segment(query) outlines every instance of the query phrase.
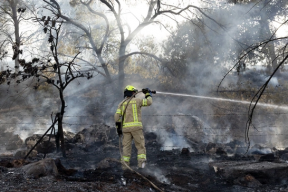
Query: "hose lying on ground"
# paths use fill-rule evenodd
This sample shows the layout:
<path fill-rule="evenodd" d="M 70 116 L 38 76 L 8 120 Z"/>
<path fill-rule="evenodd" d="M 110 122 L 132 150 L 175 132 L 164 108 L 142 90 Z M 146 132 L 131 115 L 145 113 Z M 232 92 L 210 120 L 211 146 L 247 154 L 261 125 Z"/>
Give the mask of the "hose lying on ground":
<path fill-rule="evenodd" d="M 113 160 L 120 163 L 125 166 L 131 171 L 135 173 L 141 177 L 145 180 L 149 182 L 155 189 L 161 192 L 165 192 L 162 190 L 158 187 L 151 181 L 144 176 L 139 173 L 138 172 L 134 170 L 128 165 L 123 161 Z M 121 137 L 119 137 L 119 148 L 121 159 L 122 159 L 121 143 Z"/>

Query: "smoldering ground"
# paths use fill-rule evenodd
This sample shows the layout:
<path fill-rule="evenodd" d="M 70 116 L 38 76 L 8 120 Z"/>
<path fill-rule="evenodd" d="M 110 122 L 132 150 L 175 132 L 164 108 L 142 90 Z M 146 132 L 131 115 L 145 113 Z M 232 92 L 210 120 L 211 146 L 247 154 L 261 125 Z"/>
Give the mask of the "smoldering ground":
<path fill-rule="evenodd" d="M 153 181 L 168 184 L 172 183 L 173 190 L 180 190 L 179 186 L 197 190 L 203 189 L 215 182 L 219 191 L 219 186 L 226 187 L 225 181 L 216 179 L 209 171 L 208 164 L 215 160 L 206 155 L 197 157 L 197 153 L 207 152 L 212 153 L 207 145 L 226 147 L 235 142 L 239 150 L 232 151 L 232 156 L 246 151 L 244 131 L 247 118 L 247 105 L 220 101 L 174 96 L 155 94 L 153 98 L 153 105 L 143 109 L 143 124 L 145 133 L 152 132 L 157 135 L 156 141 L 146 140 L 150 142 L 147 146 L 148 163 L 152 164 L 148 169 L 146 174 L 156 177 Z M 94 77 L 88 81 L 84 79 L 77 81 L 65 92 L 67 106 L 64 119 L 64 129 L 76 133 L 86 128 L 109 129 L 105 126 L 94 126 L 100 123 L 111 126 L 111 132 L 115 131 L 113 117 L 118 104 L 124 98 L 114 93 L 117 84 L 102 83 L 102 78 Z M 21 94 L 13 104 L 2 103 L 5 109 L 10 108 L 6 116 L 1 112 L 1 122 L 5 130 L 14 132 L 24 138 L 35 133 L 40 133 L 51 125 L 50 114 L 59 110 L 59 103 L 57 99 L 57 94 L 44 93 L 38 89 L 32 97 L 31 92 L 26 95 Z M 201 61 L 195 64 L 192 59 L 187 68 L 188 73 L 182 81 L 186 88 L 169 85 L 163 85 L 157 78 L 146 79 L 137 77 L 127 78 L 125 84 L 132 84 L 139 89 L 148 87 L 157 91 L 192 94 L 216 97 L 223 97 L 210 90 L 215 88 L 228 68 L 220 68 L 217 63 Z M 69 151 L 71 159 L 63 160 L 64 165 L 71 168 L 88 169 L 88 171 L 79 173 L 79 177 L 64 179 L 82 179 L 84 174 L 86 179 L 112 179 L 112 182 L 118 182 L 116 178 L 120 165 L 114 167 L 110 164 L 108 169 L 97 169 L 96 163 L 101 161 L 104 157 L 119 158 L 118 140 L 115 132 L 112 136 L 114 140 L 112 144 L 100 146 L 79 144 L 73 149 Z M 286 146 L 284 126 L 286 122 L 285 116 L 279 116 L 283 111 L 278 111 L 274 109 L 257 107 L 260 111 L 255 114 L 256 129 L 251 132 L 251 152 L 256 152 L 264 154 L 273 152 L 272 147 Z M 226 79 L 223 87 L 237 83 L 238 79 L 237 75 L 233 74 Z M 179 156 L 180 151 L 183 147 L 188 148 L 193 157 Z M 129 183 L 144 182 L 136 177 L 130 177 Z M 233 59 L 222 58 L 229 66 L 233 64 Z M 228 191 L 239 191 L 243 189 L 237 186 L 228 189 Z M 47 157 L 55 157 L 53 152 Z M 133 161 L 134 165 L 136 161 L 135 155 Z M 135 147 L 132 154 L 136 154 Z M 145 97 L 140 94 L 136 97 Z M 258 80 L 263 81 L 264 77 Z M 89 141 L 94 139 L 89 137 Z M 27 108 L 23 107 L 24 103 Z"/>
<path fill-rule="evenodd" d="M 153 95 L 153 104 L 150 108 L 143 109 L 143 117 L 144 131 L 156 132 L 159 143 L 161 143 L 164 150 L 180 149 L 184 147 L 188 147 L 193 151 L 195 147 L 193 145 L 212 142 L 223 143 L 228 143 L 235 139 L 245 142 L 244 131 L 246 120 L 247 105 L 223 103 L 198 99 L 177 97 L 160 95 Z M 127 77 L 125 84 L 132 84 L 139 89 L 148 87 L 155 90 L 181 93 L 194 94 L 218 97 L 210 90 L 215 90 L 228 68 L 233 65 L 239 52 L 241 52 L 238 43 L 231 38 L 239 33 L 237 28 L 238 24 L 243 24 L 246 18 L 241 16 L 247 11 L 249 7 L 236 7 L 232 12 L 236 13 L 231 16 L 229 12 L 221 11 L 213 13 L 219 21 L 228 24 L 233 20 L 233 26 L 222 33 L 222 29 L 217 33 L 208 29 L 205 30 L 205 38 L 199 38 L 198 43 L 201 43 L 206 38 L 208 39 L 210 48 L 203 53 L 206 57 L 189 58 L 189 62 L 187 65 L 185 78 L 178 77 L 183 86 L 181 89 L 176 85 L 164 85 L 155 77 L 149 80 L 136 77 L 131 78 Z M 115 94 L 115 87 L 118 84 L 100 83 L 103 79 L 95 77 L 88 81 L 85 79 L 77 81 L 67 90 L 66 95 L 67 106 L 64 119 L 64 128 L 76 133 L 83 129 L 100 122 L 114 127 L 113 116 L 116 110 L 118 103 L 123 99 Z M 21 94 L 21 100 L 14 101 L 12 106 L 19 106 L 20 110 L 10 110 L 8 114 L 16 117 L 10 119 L 15 129 L 4 124 L 9 118 L 3 116 L 1 121 L 7 130 L 13 130 L 23 138 L 40 130 L 49 127 L 50 117 L 51 112 L 58 111 L 59 103 L 54 91 L 45 94 L 40 90 L 33 92 L 34 99 L 30 91 L 27 95 Z M 277 147 L 283 139 L 276 136 L 272 140 L 266 129 L 272 129 L 271 120 L 259 113 L 257 117 L 263 126 L 261 134 L 256 132 L 259 136 L 252 137 L 252 143 L 271 144 Z M 237 84 L 238 78 L 235 73 L 225 79 L 223 87 L 227 87 L 231 84 Z M 248 26 L 252 34 L 259 34 L 259 28 L 252 26 Z M 22 111 L 24 103 L 34 108 Z M 39 123 L 47 125 L 25 125 L 24 123 Z M 216 29 L 217 25 L 207 20 L 208 25 L 212 26 Z M 252 39 L 247 32 L 242 39 Z M 46 119 L 40 119 L 36 116 L 43 115 Z M 284 131 L 280 127 L 276 127 L 282 131 L 277 132 L 278 135 Z M 186 27 L 193 27 L 196 31 L 196 26 L 190 25 Z M 265 77 L 258 79 L 262 82 Z M 39 98 L 39 102 L 35 105 L 34 104 Z M 224 67 L 218 67 L 224 63 Z M 21 118 L 19 114 L 25 114 Z M 241 41 L 242 37 L 237 40 Z M 20 84 L 21 87 L 26 85 Z M 24 124 L 19 127 L 20 123 Z"/>

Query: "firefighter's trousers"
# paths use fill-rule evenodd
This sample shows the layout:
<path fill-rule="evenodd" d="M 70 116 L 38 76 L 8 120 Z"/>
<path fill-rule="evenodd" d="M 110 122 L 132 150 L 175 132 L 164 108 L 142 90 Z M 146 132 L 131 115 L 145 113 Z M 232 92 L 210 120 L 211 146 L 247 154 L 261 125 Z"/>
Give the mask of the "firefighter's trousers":
<path fill-rule="evenodd" d="M 123 137 L 122 141 L 123 149 L 123 154 L 122 161 L 124 161 L 128 166 L 130 162 L 130 161 L 132 146 L 132 140 L 134 140 L 135 146 L 137 149 L 138 153 L 137 157 L 138 161 L 138 167 L 142 168 L 140 167 L 143 165 L 141 164 L 146 162 L 146 154 L 145 141 L 143 131 L 142 129 L 140 130 L 129 132 L 123 132 Z M 126 166 L 122 166 L 123 169 L 126 169 Z"/>

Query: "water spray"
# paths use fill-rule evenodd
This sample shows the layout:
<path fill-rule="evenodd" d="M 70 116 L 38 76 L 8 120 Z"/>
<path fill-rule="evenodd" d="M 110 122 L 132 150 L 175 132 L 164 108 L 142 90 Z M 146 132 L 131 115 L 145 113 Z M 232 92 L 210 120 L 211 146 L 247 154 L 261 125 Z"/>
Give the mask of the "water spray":
<path fill-rule="evenodd" d="M 244 101 L 232 99 L 228 99 L 216 97 L 201 96 L 197 95 L 185 94 L 176 93 L 166 92 L 161 92 L 157 91 L 157 94 L 171 95 L 173 96 L 190 97 L 202 99 L 206 99 L 213 100 L 222 101 L 238 103 L 243 104 L 255 104 L 255 102 Z M 268 107 L 270 107 L 279 109 L 288 110 L 288 106 L 282 106 L 270 104 L 262 103 L 260 103 L 258 101 L 257 106 Z M 156 94 L 156 91 L 152 91 L 152 93 Z"/>

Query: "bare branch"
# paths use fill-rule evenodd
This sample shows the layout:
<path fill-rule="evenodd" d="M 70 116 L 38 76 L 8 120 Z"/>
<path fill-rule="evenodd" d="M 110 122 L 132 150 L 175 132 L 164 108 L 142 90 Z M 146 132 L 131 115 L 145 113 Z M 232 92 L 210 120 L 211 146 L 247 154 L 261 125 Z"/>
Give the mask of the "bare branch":
<path fill-rule="evenodd" d="M 105 63 L 101 55 L 101 53 L 102 49 L 98 49 L 94 41 L 90 32 L 85 26 L 78 22 L 73 20 L 68 17 L 63 15 L 60 10 L 61 9 L 57 7 L 57 13 L 54 13 L 58 16 L 70 23 L 84 31 L 87 36 L 92 47 L 96 54 L 104 70 L 106 75 L 105 76 L 109 79 L 111 79 L 109 72 Z M 51 5 L 52 4 L 46 1 L 48 0 L 42 0 L 45 2 L 49 5 L 55 8 L 55 6 Z M 104 0 L 101 1 L 104 1 L 108 3 L 108 2 Z"/>
<path fill-rule="evenodd" d="M 139 55 L 145 55 L 153 58 L 161 62 L 164 62 L 164 60 L 156 56 L 156 55 L 144 52 L 133 52 L 131 53 L 130 53 L 126 55 L 123 56 L 124 59 L 125 57 L 125 59 L 133 55 L 139 54 L 137 55 L 141 54 Z"/>
<path fill-rule="evenodd" d="M 275 74 L 278 70 L 285 62 L 287 59 L 288 61 L 288 53 L 286 56 L 279 64 L 275 69 L 268 79 L 257 92 L 254 96 L 249 106 L 248 115 L 248 120 L 246 124 L 245 135 L 246 142 L 248 143 L 247 151 L 246 151 L 247 153 L 250 147 L 250 140 L 249 135 L 250 125 L 252 124 L 252 120 L 254 112 L 255 108 L 256 110 L 257 103 L 258 103 L 260 99 L 267 87 L 270 81 Z M 257 98 L 254 104 L 253 101 L 257 96 Z M 252 105 L 253 103 L 253 107 Z"/>
<path fill-rule="evenodd" d="M 91 1 L 88 2 L 90 3 L 82 3 L 82 0 L 81 3 L 85 5 L 91 13 L 95 14 L 101 17 L 105 20 L 106 25 L 106 29 L 105 34 L 101 42 L 101 44 L 98 50 L 100 52 L 102 52 L 104 45 L 104 43 L 106 43 L 108 38 L 109 32 L 109 23 L 108 19 L 105 14 L 98 12 L 94 11 L 90 6 Z"/>
<path fill-rule="evenodd" d="M 220 82 L 218 86 L 217 91 L 218 91 L 222 83 L 229 73 L 238 65 L 239 65 L 240 61 L 244 58 L 250 53 L 258 48 L 263 45 L 265 45 L 270 42 L 275 41 L 281 40 L 283 39 L 287 39 L 287 37 L 282 37 L 280 38 L 270 39 L 260 43 L 261 44 L 258 44 L 254 46 L 253 45 L 247 50 L 245 54 L 244 54 L 240 57 L 235 65 L 231 68 L 230 69 L 224 76 Z"/>
<path fill-rule="evenodd" d="M 120 32 L 121 38 L 121 42 L 125 41 L 124 40 L 124 32 L 121 19 L 120 16 L 120 12 L 119 10 L 119 14 L 117 14 L 113 6 L 110 4 L 105 0 L 99 0 L 103 3 L 111 10 L 114 15 L 115 18 L 117 23 L 118 28 Z"/>

